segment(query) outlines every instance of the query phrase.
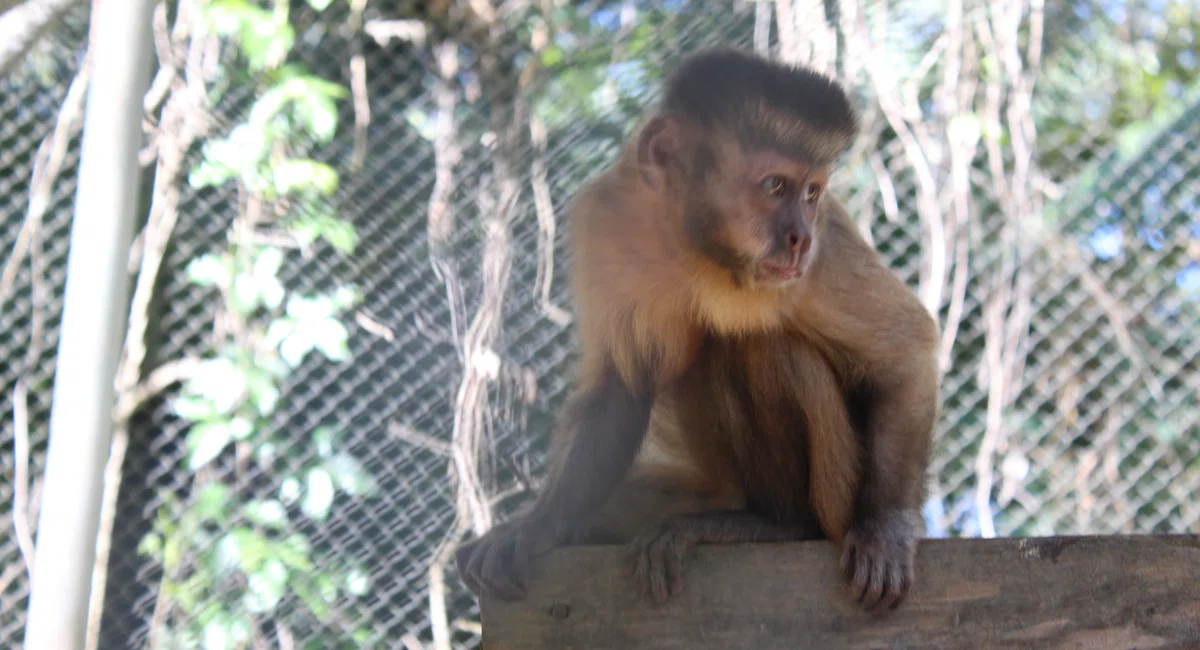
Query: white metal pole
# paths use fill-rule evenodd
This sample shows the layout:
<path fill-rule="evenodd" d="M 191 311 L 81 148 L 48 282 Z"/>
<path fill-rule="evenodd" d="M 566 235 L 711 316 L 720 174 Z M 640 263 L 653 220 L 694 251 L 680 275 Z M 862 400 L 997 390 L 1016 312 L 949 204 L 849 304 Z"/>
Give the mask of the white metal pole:
<path fill-rule="evenodd" d="M 49 440 L 24 650 L 77 650 L 84 645 L 104 470 L 113 426 L 114 380 L 128 307 L 128 257 L 137 202 L 138 151 L 142 141 L 142 99 L 148 85 L 152 45 L 150 22 L 155 0 L 95 0 L 92 9 L 92 70 L 84 118 L 78 183 L 68 260 L 64 307 L 53 390 Z"/>

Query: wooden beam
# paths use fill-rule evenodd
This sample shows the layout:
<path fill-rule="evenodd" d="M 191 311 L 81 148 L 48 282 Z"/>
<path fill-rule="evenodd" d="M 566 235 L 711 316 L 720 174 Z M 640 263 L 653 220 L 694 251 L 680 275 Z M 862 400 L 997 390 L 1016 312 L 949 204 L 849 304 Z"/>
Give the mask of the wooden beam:
<path fill-rule="evenodd" d="M 695 547 L 686 558 L 684 593 L 660 604 L 636 595 L 621 547 L 559 548 L 538 561 L 527 598 L 518 602 L 481 601 L 484 650 L 808 650 L 899 648 L 941 649 L 1046 648 L 1101 650 L 1200 648 L 1200 535 L 932 540 L 923 541 L 918 552 L 918 582 L 902 607 L 881 619 L 860 611 L 848 600 L 838 569 L 838 549 L 826 542 Z"/>

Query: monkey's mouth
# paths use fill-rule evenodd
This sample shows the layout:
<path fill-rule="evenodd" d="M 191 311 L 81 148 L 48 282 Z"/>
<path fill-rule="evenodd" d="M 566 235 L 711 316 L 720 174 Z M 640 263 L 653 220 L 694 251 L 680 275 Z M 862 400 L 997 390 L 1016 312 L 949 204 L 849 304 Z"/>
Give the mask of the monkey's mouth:
<path fill-rule="evenodd" d="M 759 274 L 762 280 L 778 282 L 785 282 L 793 279 L 799 276 L 802 272 L 801 265 L 797 263 L 789 264 L 779 264 L 763 261 L 759 266 Z"/>

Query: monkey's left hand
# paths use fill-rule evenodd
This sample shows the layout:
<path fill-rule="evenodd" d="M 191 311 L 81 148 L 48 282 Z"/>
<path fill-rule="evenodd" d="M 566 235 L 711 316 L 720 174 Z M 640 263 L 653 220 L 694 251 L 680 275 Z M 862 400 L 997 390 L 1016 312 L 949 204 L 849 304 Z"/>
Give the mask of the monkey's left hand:
<path fill-rule="evenodd" d="M 469 589 L 478 597 L 483 589 L 504 600 L 517 600 L 523 598 L 532 558 L 553 549 L 557 542 L 551 528 L 534 519 L 522 518 L 498 525 L 481 537 L 464 544 L 456 551 L 456 562 L 461 578 Z"/>
<path fill-rule="evenodd" d="M 920 534 L 906 513 L 881 516 L 855 524 L 847 533 L 843 545 L 841 567 L 849 586 L 851 597 L 867 610 L 878 615 L 896 608 L 905 598 L 914 580 L 916 543 Z"/>

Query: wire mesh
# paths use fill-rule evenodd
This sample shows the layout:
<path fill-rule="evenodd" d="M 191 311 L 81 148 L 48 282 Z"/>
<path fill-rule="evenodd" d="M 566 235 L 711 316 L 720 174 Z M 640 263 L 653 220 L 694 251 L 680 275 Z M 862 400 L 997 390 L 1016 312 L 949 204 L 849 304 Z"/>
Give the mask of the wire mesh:
<path fill-rule="evenodd" d="M 293 57 L 321 77 L 352 87 L 352 53 L 363 51 L 371 121 L 356 141 L 354 101 L 340 103 L 336 138 L 316 154 L 340 172 L 337 213 L 355 226 L 360 245 L 348 258 L 322 244 L 285 258 L 283 284 L 302 293 L 353 283 L 363 298 L 348 317 L 350 361 L 336 364 L 311 354 L 286 380 L 267 432 L 289 452 L 274 471 L 255 469 L 238 476 L 246 498 L 269 495 L 321 453 L 310 434 L 323 426 L 342 432 L 341 449 L 360 461 L 379 486 L 375 498 L 338 500 L 325 521 L 291 520 L 285 534 L 302 533 L 312 546 L 367 567 L 370 588 L 362 596 L 338 595 L 316 622 L 297 616 L 302 603 L 289 594 L 260 632 L 280 647 L 325 647 L 331 637 L 359 647 L 430 648 L 442 622 L 458 649 L 478 646 L 478 609 L 448 566 L 445 621 L 433 613 L 429 568 L 454 532 L 459 497 L 447 448 L 463 426 L 465 386 L 482 386 L 480 419 L 497 493 L 540 475 L 549 428 L 570 380 L 576 335 L 559 310 L 571 310 L 564 214 L 572 192 L 616 154 L 669 58 L 704 45 L 772 43 L 787 38 L 771 8 L 811 9 L 807 3 L 665 1 L 558 3 L 551 17 L 526 22 L 529 8 L 502 4 L 496 23 L 515 36 L 480 42 L 457 38 L 458 72 L 441 80 L 437 53 L 448 41 L 428 16 L 423 38 L 385 40 L 367 36 L 410 19 L 408 4 L 369 6 L 362 35 L 339 30 L 352 9 L 336 4 L 320 14 L 293 6 L 297 35 Z M 1171 75 L 1195 68 L 1196 54 L 1182 34 L 1200 21 L 1182 2 L 1156 12 L 1134 4 L 1072 2 L 1045 14 L 1046 51 L 1032 71 L 1033 161 L 1040 172 L 1019 184 L 1043 202 L 1015 227 L 1013 187 L 1000 183 L 1017 162 L 1009 149 L 996 159 L 1006 173 L 989 177 L 989 152 L 976 150 L 966 177 L 974 202 L 946 276 L 947 288 L 936 304 L 943 323 L 960 311 L 945 373 L 928 520 L 932 535 L 1194 532 L 1200 513 L 1192 495 L 1200 485 L 1200 202 L 1200 101 Z M 0 427 L 0 527 L 34 520 L 61 304 L 77 143 L 72 137 L 28 257 L 17 257 L 12 284 L 1 286 L 0 410 L 11 415 Z M 177 416 L 174 388 L 146 400 L 130 420 L 131 443 L 123 465 L 101 629 L 101 647 L 146 647 L 161 624 L 163 567 L 138 551 L 156 518 L 180 520 L 198 485 L 187 465 L 189 422 Z M 215 294 L 188 281 L 188 264 L 226 246 L 243 197 L 228 187 L 195 189 L 184 182 L 150 317 L 146 370 L 209 353 L 221 324 Z M 20 251 L 39 149 L 47 146 L 85 47 L 84 15 L 54 32 L 0 88 L 0 247 Z M 921 209 L 923 186 L 898 123 L 872 113 L 878 154 L 851 159 L 842 193 L 886 261 L 916 290 L 928 282 L 929 231 L 923 208 L 952 214 L 954 195 L 942 190 Z M 1129 51 L 1154 50 L 1164 89 L 1149 118 L 1111 84 L 1130 62 L 1089 56 L 1099 38 L 1136 19 Z M 17 534 L 0 536 L 0 645 L 19 648 L 28 586 Z M 908 36 L 939 23 L 922 3 L 898 2 L 893 25 L 873 38 L 916 60 L 926 53 Z M 464 343 L 470 327 L 488 309 L 489 265 L 501 248 L 509 256 L 496 336 L 475 349 Z M 246 115 L 253 91 L 228 81 L 209 105 L 217 135 Z M 458 154 L 448 187 L 434 173 L 446 159 L 434 129 L 446 90 L 453 100 L 452 143 Z M 523 31 L 540 26 L 560 60 L 527 84 L 522 76 L 531 55 Z M 456 224 L 437 269 L 428 219 L 442 189 Z M 952 186 L 949 148 L 918 143 L 930 157 L 936 187 Z M 497 188 L 508 178 L 521 187 L 504 223 L 489 222 L 501 209 Z M 30 472 L 19 478 L 17 444 L 27 430 Z M 968 4 L 967 22 L 988 25 L 984 3 Z M 531 114 L 545 122 L 545 146 L 528 135 Z M 156 647 L 196 647 L 200 639 L 158 639 Z M 546 207 L 558 228 L 546 247 Z M 839 67 L 863 70 L 848 49 Z M 983 86 L 993 80 L 977 69 L 967 81 Z M 236 476 L 236 457 L 213 471 Z M 188 166 L 203 157 L 198 144 L 187 151 Z M 238 585 L 224 585 L 216 597 L 240 593 Z M 503 148 L 509 129 L 519 132 L 511 149 Z M 855 87 L 871 107 L 870 85 Z"/>

